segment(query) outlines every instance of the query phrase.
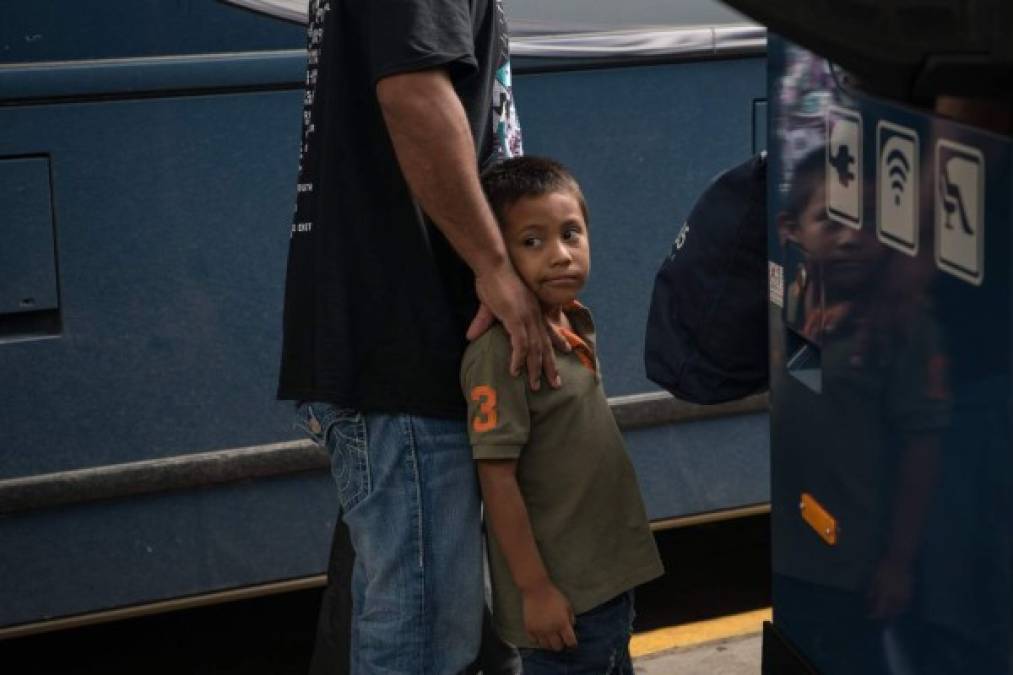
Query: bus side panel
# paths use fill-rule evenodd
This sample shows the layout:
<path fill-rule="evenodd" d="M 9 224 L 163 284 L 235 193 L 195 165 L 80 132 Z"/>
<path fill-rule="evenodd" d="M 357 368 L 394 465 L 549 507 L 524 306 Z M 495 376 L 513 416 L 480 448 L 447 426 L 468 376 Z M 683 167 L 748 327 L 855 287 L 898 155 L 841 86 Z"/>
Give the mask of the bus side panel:
<path fill-rule="evenodd" d="M 292 49 L 302 49 L 306 42 L 306 26 L 277 20 L 262 14 L 237 8 L 219 0 L 96 0 L 33 0 L 29 2 L 5 1 L 0 9 L 0 59 L 5 63 L 43 62 Z"/>
<path fill-rule="evenodd" d="M 284 91 L 0 108 L 0 156 L 39 155 L 49 157 L 62 327 L 54 339 L 26 339 L 0 345 L 0 363 L 9 395 L 0 410 L 0 479 L 279 441 L 293 437 L 290 406 L 274 400 L 279 353 L 283 280 L 298 152 L 300 94 Z M 0 315 L 0 331 L 12 318 Z"/>
<path fill-rule="evenodd" d="M 644 375 L 643 355 L 644 331 L 656 271 L 700 192 L 716 174 L 747 159 L 765 139 L 757 139 L 754 110 L 766 95 L 764 57 L 579 71 L 520 74 L 515 87 L 526 152 L 558 158 L 571 168 L 581 183 L 589 206 L 592 261 L 590 280 L 583 298 L 595 314 L 605 390 L 610 397 L 658 390 Z M 769 500 L 768 417 L 762 414 L 642 430 L 626 434 L 652 520 L 760 504 Z"/>
<path fill-rule="evenodd" d="M 321 574 L 325 570 L 336 508 L 332 479 L 326 472 L 243 482 L 204 489 L 71 506 L 0 518 L 0 627 L 196 595 Z"/>
<path fill-rule="evenodd" d="M 132 94 L 0 107 L 0 159 L 43 158 L 48 169 L 60 321 L 49 337 L 16 334 L 16 325 L 0 316 L 0 364 L 6 395 L 0 410 L 0 480 L 295 439 L 289 405 L 275 401 L 283 281 L 299 141 L 302 72 L 293 72 L 289 90 L 235 90 L 141 97 Z M 763 93 L 762 58 L 519 75 L 516 86 L 528 152 L 556 156 L 571 166 L 586 187 L 592 216 L 594 270 L 586 298 L 599 323 L 606 390 L 611 397 L 657 390 L 642 375 L 643 328 L 654 271 L 697 195 L 710 177 L 752 152 L 752 105 Z M 327 473 L 319 472 L 13 514 L 0 518 L 0 627 L 318 574 L 324 570 L 336 505 Z M 759 414 L 639 430 L 627 433 L 651 518 L 662 519 L 767 501 L 766 416 Z"/>
<path fill-rule="evenodd" d="M 592 252 L 591 276 L 584 297 L 598 323 L 603 377 L 609 397 L 658 390 L 644 375 L 643 356 L 644 329 L 655 274 L 698 195 L 716 174 L 747 159 L 753 153 L 753 103 L 765 97 L 765 58 L 751 58 L 720 61 L 702 61 L 662 65 L 523 75 L 517 76 L 515 88 L 526 153 L 553 156 L 570 167 L 582 185 L 589 205 Z"/>
<path fill-rule="evenodd" d="M 650 520 L 658 521 L 764 504 L 770 499 L 769 476 L 769 416 L 764 412 L 629 431 L 625 434 Z"/>

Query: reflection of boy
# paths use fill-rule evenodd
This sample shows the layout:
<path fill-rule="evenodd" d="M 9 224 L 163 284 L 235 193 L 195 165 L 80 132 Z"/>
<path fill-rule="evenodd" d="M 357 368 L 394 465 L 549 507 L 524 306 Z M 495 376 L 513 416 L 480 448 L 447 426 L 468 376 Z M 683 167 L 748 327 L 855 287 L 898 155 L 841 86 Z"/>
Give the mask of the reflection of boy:
<path fill-rule="evenodd" d="M 804 330 L 821 340 L 822 392 L 817 396 L 776 367 L 775 393 L 780 408 L 797 414 L 774 417 L 772 431 L 774 485 L 772 510 L 774 591 L 778 606 L 787 615 L 804 616 L 807 636 L 796 636 L 828 672 L 887 673 L 882 637 L 883 626 L 912 607 L 914 569 L 937 476 L 939 433 L 949 425 L 951 403 L 946 384 L 946 358 L 941 336 L 924 295 L 918 260 L 899 257 L 880 246 L 872 232 L 845 227 L 826 218 L 823 150 L 818 149 L 799 164 L 779 222 L 782 238 L 803 248 L 811 265 L 819 266 L 820 302 L 806 302 Z M 800 516 L 798 504 L 801 493 L 810 493 L 835 519 L 840 533 L 833 547 L 824 543 Z"/>
<path fill-rule="evenodd" d="M 503 638 L 521 647 L 525 673 L 560 672 L 562 659 L 596 673 L 632 673 L 628 650 L 632 616 L 632 588 L 661 574 L 663 570 L 649 528 L 632 466 L 601 386 L 590 312 L 575 300 L 588 274 L 589 254 L 586 209 L 578 184 L 564 168 L 550 160 L 526 157 L 506 161 L 483 176 L 487 195 L 499 219 L 510 256 L 521 277 L 540 300 L 547 320 L 568 339 L 573 352 L 557 355 L 563 388 L 531 390 L 523 379 L 509 375 L 510 339 L 499 325 L 470 345 L 462 363 L 461 383 L 469 404 L 469 429 L 491 531 L 490 554 L 496 625 Z"/>

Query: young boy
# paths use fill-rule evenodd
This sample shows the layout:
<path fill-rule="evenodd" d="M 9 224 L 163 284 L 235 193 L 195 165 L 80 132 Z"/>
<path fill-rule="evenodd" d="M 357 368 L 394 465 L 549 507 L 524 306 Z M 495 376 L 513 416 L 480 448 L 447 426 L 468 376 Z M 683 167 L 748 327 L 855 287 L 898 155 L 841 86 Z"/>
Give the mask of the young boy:
<path fill-rule="evenodd" d="M 628 648 L 633 614 L 632 589 L 664 572 L 648 524 L 633 468 L 601 385 L 590 312 L 576 301 L 588 275 L 589 251 L 586 204 L 577 182 L 558 162 L 536 157 L 519 157 L 497 165 L 483 175 L 483 186 L 500 223 L 511 260 L 523 280 L 539 299 L 547 321 L 566 338 L 573 351 L 556 355 L 562 387 L 531 389 L 524 378 L 510 376 L 510 339 L 498 324 L 469 346 L 462 362 L 461 382 L 469 407 L 469 431 L 491 533 L 490 555 L 495 623 L 502 637 L 519 647 L 526 675 L 545 673 L 633 674 Z"/>

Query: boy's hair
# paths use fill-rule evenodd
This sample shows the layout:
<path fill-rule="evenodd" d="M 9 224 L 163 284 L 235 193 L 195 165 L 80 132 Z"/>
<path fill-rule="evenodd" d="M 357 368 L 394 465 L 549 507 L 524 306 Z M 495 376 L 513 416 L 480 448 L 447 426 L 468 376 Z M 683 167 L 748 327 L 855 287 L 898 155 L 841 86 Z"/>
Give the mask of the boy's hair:
<path fill-rule="evenodd" d="M 586 225 L 589 221 L 586 203 L 580 187 L 573 175 L 559 162 L 544 157 L 532 156 L 522 156 L 504 160 L 487 169 L 482 175 L 482 185 L 488 200 L 500 224 L 504 223 L 504 212 L 521 198 L 536 197 L 555 192 L 569 192 L 577 199 Z"/>

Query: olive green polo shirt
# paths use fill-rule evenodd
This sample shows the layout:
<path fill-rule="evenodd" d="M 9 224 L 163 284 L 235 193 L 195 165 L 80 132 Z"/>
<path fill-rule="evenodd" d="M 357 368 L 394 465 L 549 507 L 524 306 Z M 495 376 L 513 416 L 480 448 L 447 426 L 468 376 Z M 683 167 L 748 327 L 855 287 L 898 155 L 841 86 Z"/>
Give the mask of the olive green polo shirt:
<path fill-rule="evenodd" d="M 574 348 L 570 354 L 556 352 L 556 362 L 564 384 L 559 390 L 546 386 L 532 392 L 524 375 L 513 377 L 509 372 L 511 345 L 503 326 L 496 325 L 467 348 L 462 364 L 461 383 L 469 405 L 469 433 L 475 459 L 518 459 L 517 480 L 529 514 L 536 543 L 552 581 L 569 600 L 575 613 L 582 613 L 664 572 L 648 522 L 631 461 L 601 385 L 594 344 L 594 327 L 588 310 L 576 304 L 566 310 L 576 335 L 567 336 Z M 521 598 L 495 537 L 489 537 L 489 553 L 493 590 L 495 623 L 502 637 L 517 646 L 536 647 L 524 631 Z"/>

